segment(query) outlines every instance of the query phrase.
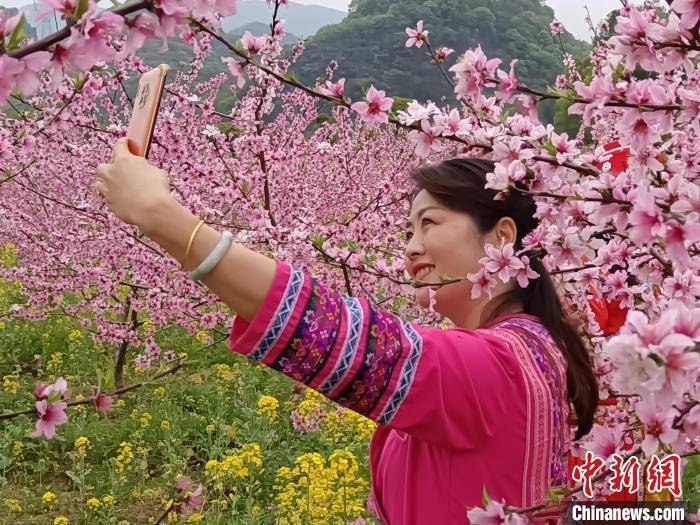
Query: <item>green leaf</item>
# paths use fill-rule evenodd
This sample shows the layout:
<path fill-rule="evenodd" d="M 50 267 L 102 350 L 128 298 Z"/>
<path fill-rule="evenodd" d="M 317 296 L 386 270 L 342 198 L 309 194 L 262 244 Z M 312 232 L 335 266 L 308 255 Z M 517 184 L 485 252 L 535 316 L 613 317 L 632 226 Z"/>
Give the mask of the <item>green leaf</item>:
<path fill-rule="evenodd" d="M 75 11 L 74 16 L 74 18 L 76 21 L 80 19 L 85 12 L 87 11 L 88 7 L 88 0 L 78 0 Z"/>
<path fill-rule="evenodd" d="M 324 234 L 316 234 L 311 237 L 312 245 L 320 249 L 322 248 L 324 243 L 327 238 Z"/>
<path fill-rule="evenodd" d="M 290 71 L 286 73 L 283 78 L 287 81 L 298 84 L 298 81 L 293 71 Z"/>
<path fill-rule="evenodd" d="M 221 132 L 227 135 L 231 135 L 236 136 L 240 135 L 242 133 L 242 129 L 238 128 L 233 122 L 221 122 L 215 125 Z"/>
<path fill-rule="evenodd" d="M 26 23 L 25 16 L 23 14 L 11 34 L 8 42 L 5 46 L 7 50 L 11 50 L 19 46 L 24 37 L 24 30 Z"/>
<path fill-rule="evenodd" d="M 490 502 L 490 500 L 485 484 L 482 489 L 482 503 L 484 507 Z"/>
<path fill-rule="evenodd" d="M 393 102 L 390 112 L 395 115 L 398 111 L 405 111 L 407 107 L 414 99 L 402 97 L 395 96 L 393 98 Z"/>
<path fill-rule="evenodd" d="M 563 487 L 558 488 L 548 487 L 547 492 L 549 498 L 558 504 L 566 496 L 567 488 Z"/>
<path fill-rule="evenodd" d="M 552 156 L 556 156 L 556 148 L 553 143 L 549 140 L 546 141 L 542 143 L 542 145 L 547 152 Z"/>
<path fill-rule="evenodd" d="M 96 373 L 98 385 L 100 391 L 105 391 L 113 389 L 115 384 L 114 370 L 111 366 L 107 365 L 106 371 L 96 367 Z"/>
<path fill-rule="evenodd" d="M 85 83 L 86 79 L 86 75 L 82 72 L 81 72 L 75 77 L 74 82 L 74 89 L 79 90 L 82 88 Z"/>

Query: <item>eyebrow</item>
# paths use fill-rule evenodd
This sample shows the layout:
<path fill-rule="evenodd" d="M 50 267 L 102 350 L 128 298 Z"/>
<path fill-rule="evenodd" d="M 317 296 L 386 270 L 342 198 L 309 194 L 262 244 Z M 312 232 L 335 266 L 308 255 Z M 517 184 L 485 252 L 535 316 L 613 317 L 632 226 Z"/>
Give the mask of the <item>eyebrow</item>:
<path fill-rule="evenodd" d="M 425 212 L 431 209 L 436 209 L 440 210 L 441 208 L 437 206 L 433 205 L 429 205 L 422 209 L 417 213 L 417 218 L 421 218 L 419 217 Z M 404 228 L 409 228 L 412 224 L 410 220 L 405 223 Z"/>

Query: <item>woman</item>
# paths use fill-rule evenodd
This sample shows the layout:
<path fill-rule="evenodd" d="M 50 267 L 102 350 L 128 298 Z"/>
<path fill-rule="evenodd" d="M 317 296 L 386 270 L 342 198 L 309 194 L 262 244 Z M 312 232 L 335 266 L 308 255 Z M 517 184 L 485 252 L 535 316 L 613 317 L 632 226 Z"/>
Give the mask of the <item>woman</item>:
<path fill-rule="evenodd" d="M 130 154 L 123 138 L 116 144 L 113 164 L 99 164 L 97 188 L 118 218 L 137 226 L 190 270 L 214 252 L 212 269 L 194 271 L 200 280 L 235 311 L 229 347 L 307 384 L 331 399 L 380 423 L 373 436 L 370 449 L 372 488 L 368 505 L 385 524 L 468 524 L 466 507 L 481 505 L 484 488 L 490 497 L 514 506 L 528 506 L 546 499 L 547 486 L 566 484 L 566 459 L 569 446 L 569 400 L 575 408 L 578 438 L 590 430 L 597 401 L 597 385 L 587 352 L 575 331 L 567 323 L 549 275 L 538 260 L 532 266 L 541 276 L 523 289 L 514 281 L 499 284 L 492 295 L 471 299 L 472 282 L 465 280 L 441 286 L 435 295 L 435 309 L 456 325 L 448 330 L 411 323 L 360 298 L 341 296 L 300 270 L 234 243 L 229 249 L 226 237 L 204 225 L 170 196 L 167 173 Z M 406 268 L 412 278 L 437 283 L 440 274 L 456 277 L 478 272 L 485 244 L 513 243 L 518 250 L 523 236 L 537 227 L 533 198 L 514 191 L 507 200 L 493 200 L 496 191 L 483 189 L 493 164 L 481 159 L 455 159 L 415 170 L 411 176 L 416 188 L 407 225 Z M 428 306 L 426 288 L 419 289 L 419 303 Z"/>

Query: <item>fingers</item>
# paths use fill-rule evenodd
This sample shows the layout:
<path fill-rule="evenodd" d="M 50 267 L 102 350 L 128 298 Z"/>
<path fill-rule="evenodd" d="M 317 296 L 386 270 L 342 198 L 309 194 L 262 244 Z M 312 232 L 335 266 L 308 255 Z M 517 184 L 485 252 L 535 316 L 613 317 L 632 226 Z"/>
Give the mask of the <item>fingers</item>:
<path fill-rule="evenodd" d="M 109 170 L 110 164 L 103 163 L 99 163 L 96 168 L 96 171 L 98 178 L 102 178 L 107 176 L 109 172 Z"/>
<path fill-rule="evenodd" d="M 112 163 L 120 156 L 125 155 L 132 155 L 128 147 L 128 139 L 125 137 L 121 137 L 123 138 L 118 139 L 114 145 L 113 150 Z"/>

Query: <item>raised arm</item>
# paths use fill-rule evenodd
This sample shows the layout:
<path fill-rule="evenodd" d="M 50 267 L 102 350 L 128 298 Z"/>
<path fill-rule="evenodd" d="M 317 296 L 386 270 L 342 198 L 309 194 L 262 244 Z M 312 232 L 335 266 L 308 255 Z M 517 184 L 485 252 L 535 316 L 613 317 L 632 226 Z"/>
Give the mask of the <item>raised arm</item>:
<path fill-rule="evenodd" d="M 522 397 L 523 381 L 517 360 L 508 346 L 502 339 L 484 332 L 459 329 L 448 330 L 418 325 L 377 307 L 366 299 L 340 295 L 301 270 L 234 243 L 215 267 L 202 279 L 203 283 L 235 312 L 229 344 L 231 349 L 267 365 L 315 389 L 329 398 L 380 423 L 395 427 L 427 441 L 460 449 L 469 449 L 506 427 L 515 402 Z M 222 234 L 205 225 L 198 230 L 186 261 L 185 254 L 189 239 L 199 220 L 170 196 L 166 173 L 153 167 L 144 159 L 129 154 L 123 142 L 117 143 L 114 165 L 99 165 L 97 189 L 104 194 L 113 211 L 124 221 L 135 224 L 189 270 L 199 265 L 218 243 Z"/>
<path fill-rule="evenodd" d="M 252 320 L 271 286 L 274 278 L 276 267 L 275 260 L 249 249 L 239 243 L 233 242 L 230 248 L 218 264 L 200 281 L 245 320 Z M 199 228 L 195 236 L 186 261 L 185 254 L 190 235 L 200 220 L 175 200 L 171 198 L 156 208 L 147 221 L 140 228 L 145 234 L 162 247 L 190 271 L 200 264 L 214 248 L 221 237 L 221 233 L 205 224 Z"/>

